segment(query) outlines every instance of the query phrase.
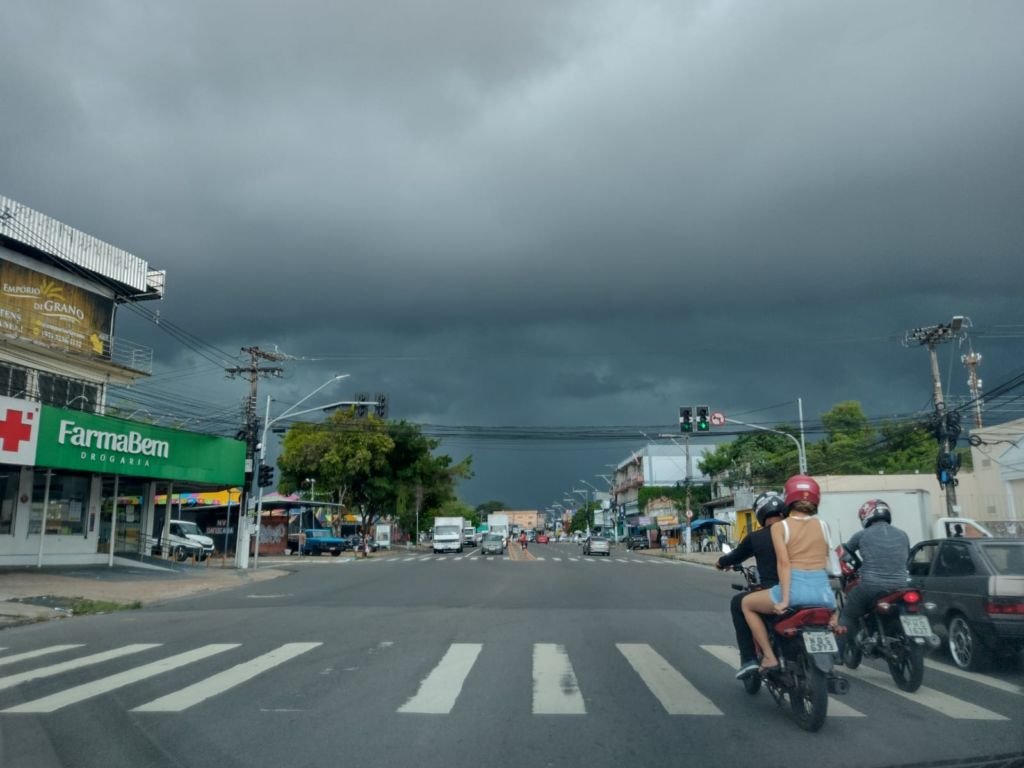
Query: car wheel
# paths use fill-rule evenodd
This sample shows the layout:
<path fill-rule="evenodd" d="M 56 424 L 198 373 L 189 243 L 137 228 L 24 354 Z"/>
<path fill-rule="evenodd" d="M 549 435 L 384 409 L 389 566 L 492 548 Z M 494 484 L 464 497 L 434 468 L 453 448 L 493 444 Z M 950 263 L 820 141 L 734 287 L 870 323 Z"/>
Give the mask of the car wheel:
<path fill-rule="evenodd" d="M 954 614 L 951 618 L 948 625 L 948 638 L 947 642 L 950 655 L 955 665 L 964 670 L 978 671 L 987 667 L 991 657 L 991 653 L 971 627 L 965 616 L 961 614 Z"/>
<path fill-rule="evenodd" d="M 187 554 L 184 547 L 180 546 L 175 546 L 172 552 L 173 559 L 177 562 L 182 562 L 187 559 Z"/>

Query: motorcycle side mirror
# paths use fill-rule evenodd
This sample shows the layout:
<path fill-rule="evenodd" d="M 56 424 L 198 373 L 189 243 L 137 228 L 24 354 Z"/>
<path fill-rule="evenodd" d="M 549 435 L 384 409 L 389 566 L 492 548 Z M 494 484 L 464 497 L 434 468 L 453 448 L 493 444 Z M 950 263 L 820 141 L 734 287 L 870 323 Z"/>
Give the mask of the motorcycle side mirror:
<path fill-rule="evenodd" d="M 723 543 L 721 546 L 721 551 L 723 554 L 727 554 L 731 553 L 732 549 L 732 547 L 727 543 Z"/>

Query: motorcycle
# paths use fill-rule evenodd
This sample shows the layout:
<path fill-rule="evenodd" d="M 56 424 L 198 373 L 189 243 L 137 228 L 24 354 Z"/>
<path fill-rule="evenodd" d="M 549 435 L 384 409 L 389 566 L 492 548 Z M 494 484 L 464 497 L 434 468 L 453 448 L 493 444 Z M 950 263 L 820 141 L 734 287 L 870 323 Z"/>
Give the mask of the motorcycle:
<path fill-rule="evenodd" d="M 778 669 L 750 675 L 743 679 L 744 689 L 751 694 L 757 694 L 763 684 L 780 708 L 788 700 L 790 712 L 799 726 L 807 731 L 816 732 L 823 726 L 827 715 L 828 694 L 846 694 L 849 689 L 849 680 L 833 671 L 834 659 L 838 651 L 834 630 L 829 625 L 833 610 L 825 607 L 791 608 L 779 616 L 764 616 L 771 645 L 780 664 Z M 742 591 L 755 591 L 761 588 L 756 567 L 736 565 L 732 568 L 744 575 L 746 585 L 733 584 L 733 588 Z"/>
<path fill-rule="evenodd" d="M 928 618 L 922 614 L 930 605 L 922 602 L 921 594 L 917 589 L 905 588 L 887 591 L 875 599 L 870 610 L 858 619 L 857 629 L 844 645 L 843 662 L 851 670 L 857 669 L 865 656 L 884 660 L 896 685 L 903 691 L 914 693 L 923 683 L 925 651 L 939 646 L 940 640 L 933 632 Z M 844 597 L 859 583 L 859 569 L 862 563 L 856 553 L 846 552 L 839 546 L 840 562 L 840 583 Z"/>

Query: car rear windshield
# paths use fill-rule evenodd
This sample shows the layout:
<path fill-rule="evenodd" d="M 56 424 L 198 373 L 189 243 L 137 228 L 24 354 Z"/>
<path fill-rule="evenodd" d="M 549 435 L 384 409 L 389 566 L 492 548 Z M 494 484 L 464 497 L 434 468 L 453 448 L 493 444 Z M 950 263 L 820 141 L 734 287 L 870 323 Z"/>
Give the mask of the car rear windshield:
<path fill-rule="evenodd" d="M 1013 575 L 1024 576 L 1024 541 L 1018 542 L 988 543 L 984 544 L 984 550 L 999 575 Z"/>

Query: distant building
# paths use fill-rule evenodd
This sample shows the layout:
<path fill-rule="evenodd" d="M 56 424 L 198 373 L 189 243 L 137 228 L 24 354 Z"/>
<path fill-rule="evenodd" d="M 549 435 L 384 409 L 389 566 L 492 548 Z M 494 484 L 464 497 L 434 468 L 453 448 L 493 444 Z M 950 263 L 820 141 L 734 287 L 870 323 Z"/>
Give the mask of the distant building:
<path fill-rule="evenodd" d="M 698 465 L 705 452 L 712 450 L 714 446 L 690 444 L 688 461 L 683 445 L 647 444 L 622 461 L 615 469 L 611 503 L 613 508 L 628 519 L 639 514 L 638 498 L 640 487 L 675 487 L 683 485 L 688 479 L 692 483 L 707 483 L 710 479 L 700 471 Z"/>

